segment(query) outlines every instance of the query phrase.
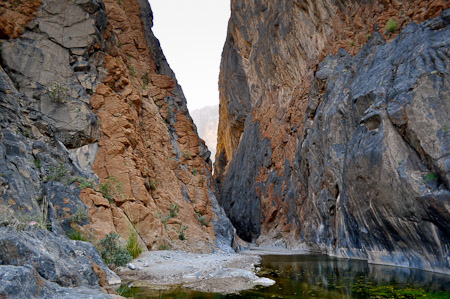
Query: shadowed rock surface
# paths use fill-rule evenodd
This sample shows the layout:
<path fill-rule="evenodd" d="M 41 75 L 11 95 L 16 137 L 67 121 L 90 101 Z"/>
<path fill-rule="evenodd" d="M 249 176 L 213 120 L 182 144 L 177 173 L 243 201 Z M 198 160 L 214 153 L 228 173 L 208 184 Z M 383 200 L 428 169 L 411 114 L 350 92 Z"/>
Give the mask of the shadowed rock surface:
<path fill-rule="evenodd" d="M 8 298 L 62 298 L 67 299 L 86 298 L 101 299 L 114 298 L 98 290 L 83 287 L 75 288 L 62 287 L 55 283 L 49 282 L 45 280 L 29 265 L 23 266 L 6 266 L 0 265 L 0 293 Z"/>
<path fill-rule="evenodd" d="M 442 12 L 449 5 L 435 0 L 427 4 L 427 17 L 423 13 L 423 4 L 417 2 L 403 3 L 401 16 L 395 12 L 395 7 L 402 4 L 373 1 L 356 6 L 348 4 L 348 13 L 337 3 L 276 1 L 272 3 L 232 1 L 232 14 L 222 60 L 220 80 L 221 97 L 218 148 L 215 165 L 215 175 L 219 188 L 220 200 L 241 238 L 262 245 L 274 244 L 291 248 L 303 248 L 338 256 L 366 259 L 370 262 L 412 267 L 450 274 L 449 179 L 449 88 L 449 10 Z M 393 35 L 385 30 L 386 20 L 393 17 L 398 20 L 398 30 Z M 407 22 L 416 20 L 420 22 L 434 16 L 438 16 L 419 25 Z M 348 45 L 336 41 L 348 37 Z M 349 16 L 358 16 L 353 23 L 349 22 Z M 411 20 L 400 21 L 407 14 Z M 336 53 L 323 59 L 328 53 Z"/>

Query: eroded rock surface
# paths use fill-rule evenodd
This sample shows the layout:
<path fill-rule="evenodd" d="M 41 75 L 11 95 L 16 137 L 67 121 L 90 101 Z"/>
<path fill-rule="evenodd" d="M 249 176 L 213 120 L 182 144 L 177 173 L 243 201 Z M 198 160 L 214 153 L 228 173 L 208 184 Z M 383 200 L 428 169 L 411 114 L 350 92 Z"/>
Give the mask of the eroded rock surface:
<path fill-rule="evenodd" d="M 449 34 L 448 1 L 434 1 L 426 3 L 399 1 L 393 2 L 373 1 L 356 5 L 345 2 L 338 5 L 323 1 L 282 1 L 260 2 L 232 1 L 232 15 L 222 59 L 220 82 L 221 97 L 218 148 L 215 165 L 215 173 L 220 193 L 219 200 L 242 238 L 262 245 L 275 244 L 288 247 L 317 250 L 333 255 L 366 259 L 371 262 L 398 265 L 449 273 L 449 218 L 448 149 L 449 77 Z M 386 21 L 391 18 L 398 20 L 398 28 L 394 33 L 386 32 Z M 442 16 L 422 23 L 406 25 L 411 21 L 422 22 L 426 19 L 437 16 L 442 12 Z M 317 69 L 317 63 L 330 53 L 335 54 L 324 59 Z"/>

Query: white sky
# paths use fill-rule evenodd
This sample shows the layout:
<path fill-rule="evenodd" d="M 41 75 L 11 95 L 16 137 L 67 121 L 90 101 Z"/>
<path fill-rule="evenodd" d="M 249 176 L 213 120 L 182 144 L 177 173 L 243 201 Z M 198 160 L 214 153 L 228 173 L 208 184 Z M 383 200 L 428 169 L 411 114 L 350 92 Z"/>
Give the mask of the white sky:
<path fill-rule="evenodd" d="M 214 105 L 219 103 L 218 81 L 221 55 L 226 36 L 228 20 L 230 15 L 230 0 L 149 0 L 153 13 L 153 32 L 158 39 L 169 64 L 175 73 L 178 81 L 182 87 L 186 97 L 188 107 L 190 111 L 206 106 Z"/>

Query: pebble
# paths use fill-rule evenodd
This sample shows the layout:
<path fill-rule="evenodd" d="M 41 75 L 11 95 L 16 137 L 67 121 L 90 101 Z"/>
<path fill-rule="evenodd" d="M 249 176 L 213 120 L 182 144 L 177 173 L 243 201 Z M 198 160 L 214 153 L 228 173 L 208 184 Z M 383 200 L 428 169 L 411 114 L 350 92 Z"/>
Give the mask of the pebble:
<path fill-rule="evenodd" d="M 275 281 L 271 279 L 263 277 L 260 278 L 254 281 L 253 282 L 254 285 L 269 286 L 271 286 L 275 284 Z"/>
<path fill-rule="evenodd" d="M 149 265 L 146 261 L 143 265 L 144 267 L 148 267 Z"/>
<path fill-rule="evenodd" d="M 136 268 L 136 266 L 134 264 L 130 263 L 129 262 L 128 267 L 130 270 L 135 270 Z"/>

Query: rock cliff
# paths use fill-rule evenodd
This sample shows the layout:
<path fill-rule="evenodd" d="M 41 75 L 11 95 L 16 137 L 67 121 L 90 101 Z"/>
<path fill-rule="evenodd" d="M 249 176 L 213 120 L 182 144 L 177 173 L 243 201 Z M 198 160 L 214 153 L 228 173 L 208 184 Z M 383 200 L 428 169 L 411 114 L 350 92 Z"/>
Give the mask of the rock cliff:
<path fill-rule="evenodd" d="M 144 250 L 168 248 L 199 252 L 230 251 L 234 229 L 217 202 L 211 172 L 210 152 L 198 135 L 186 107 L 186 99 L 152 32 L 152 13 L 148 2 L 143 0 L 43 0 L 39 1 L 9 1 L 0 3 L 0 112 L 0 226 L 9 226 L 8 230 L 2 230 L 0 242 L 11 249 L 0 256 L 0 280 L 22 275 L 35 277 L 29 290 L 43 286 L 43 292 L 51 298 L 64 291 L 58 287 L 98 287 L 104 272 L 110 282 L 118 278 L 101 262 L 94 264 L 98 255 L 93 246 L 80 245 L 62 235 L 81 234 L 95 244 L 109 233 L 117 231 L 125 243 L 131 232 L 137 232 L 140 246 Z M 79 255 L 87 257 L 82 267 L 74 260 L 67 261 L 75 271 L 82 272 L 91 278 L 75 277 L 67 284 L 61 280 L 62 270 L 49 269 L 49 265 L 60 263 L 58 249 L 50 252 L 38 242 L 43 238 L 73 250 L 72 257 Z M 21 254 L 27 255 L 29 251 L 24 251 L 23 238 L 28 238 L 32 244 L 37 244 L 33 254 L 49 257 L 49 262 L 29 267 Z M 33 291 L 13 295 L 14 287 L 0 288 L 1 295 L 28 297 Z M 23 229 L 32 231 L 26 236 L 20 234 Z M 42 233 L 38 228 L 52 231 Z"/>
<path fill-rule="evenodd" d="M 211 160 L 213 160 L 215 156 L 216 152 L 217 136 L 217 130 L 219 117 L 218 112 L 218 105 L 213 106 L 209 106 L 199 109 L 191 111 L 190 113 L 194 121 L 198 131 L 199 136 L 204 140 L 208 148 L 211 153 Z"/>
<path fill-rule="evenodd" d="M 234 1 L 222 58 L 220 80 L 220 113 L 215 173 L 220 196 L 219 200 L 242 238 L 260 244 L 278 244 L 291 248 L 303 248 L 338 256 L 365 259 L 370 262 L 420 268 L 450 274 L 449 149 L 449 51 L 449 1 L 443 1 L 299 1 Z"/>

